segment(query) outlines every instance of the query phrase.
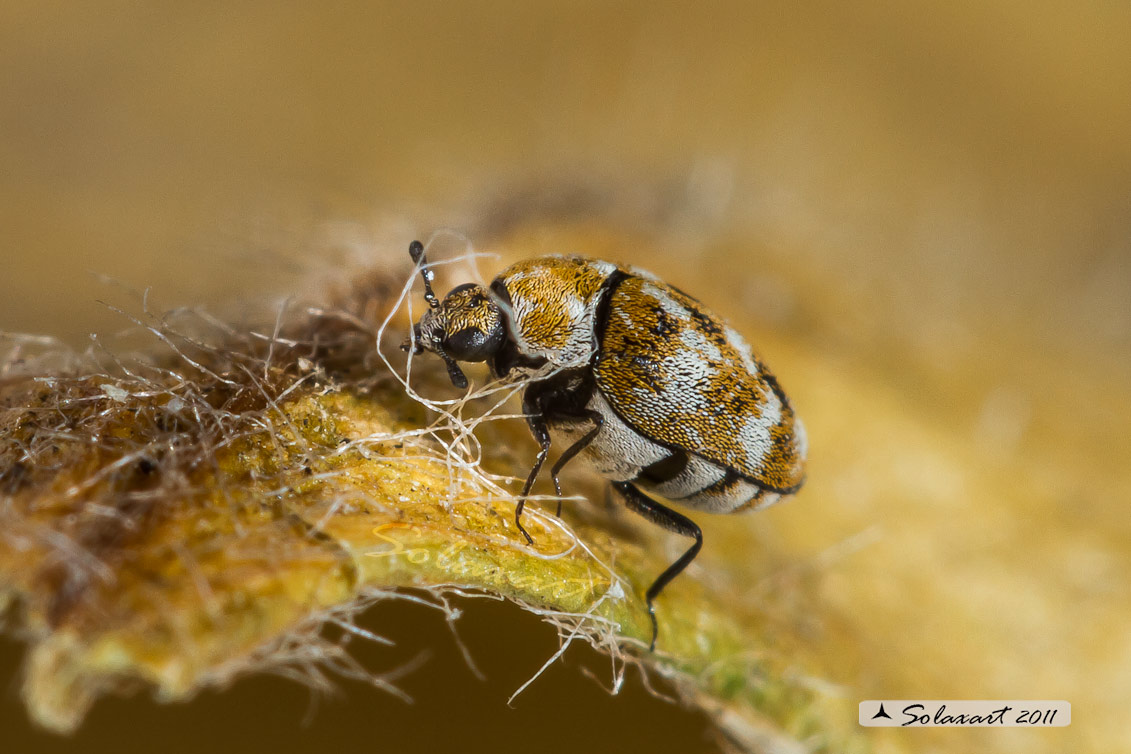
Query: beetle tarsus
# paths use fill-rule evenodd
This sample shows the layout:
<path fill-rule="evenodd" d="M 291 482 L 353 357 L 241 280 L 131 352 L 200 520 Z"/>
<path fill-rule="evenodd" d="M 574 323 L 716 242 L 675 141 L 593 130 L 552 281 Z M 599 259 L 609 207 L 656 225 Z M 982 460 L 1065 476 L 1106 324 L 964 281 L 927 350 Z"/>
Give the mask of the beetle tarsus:
<path fill-rule="evenodd" d="M 534 542 L 531 536 L 521 522 L 521 517 L 525 502 L 525 497 L 521 497 L 516 505 L 515 516 L 515 525 L 527 541 L 529 545 L 533 546 Z"/>

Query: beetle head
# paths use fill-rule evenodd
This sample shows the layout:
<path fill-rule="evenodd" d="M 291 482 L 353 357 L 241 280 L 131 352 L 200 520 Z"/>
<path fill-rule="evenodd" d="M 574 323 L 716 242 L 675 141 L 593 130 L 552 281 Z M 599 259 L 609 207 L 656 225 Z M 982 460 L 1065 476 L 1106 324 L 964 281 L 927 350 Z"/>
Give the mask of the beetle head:
<path fill-rule="evenodd" d="M 465 388 L 469 382 L 456 361 L 478 362 L 488 360 L 501 346 L 505 338 L 505 330 L 501 312 L 491 293 L 483 286 L 470 283 L 457 286 L 440 302 L 434 294 L 431 284 L 435 274 L 427 266 L 423 246 L 418 240 L 410 244 L 410 255 L 420 267 L 425 289 L 425 298 L 430 307 L 413 328 L 411 337 L 402 344 L 402 348 L 418 354 L 425 350 L 432 351 L 444 359 L 451 379 L 455 386 Z"/>

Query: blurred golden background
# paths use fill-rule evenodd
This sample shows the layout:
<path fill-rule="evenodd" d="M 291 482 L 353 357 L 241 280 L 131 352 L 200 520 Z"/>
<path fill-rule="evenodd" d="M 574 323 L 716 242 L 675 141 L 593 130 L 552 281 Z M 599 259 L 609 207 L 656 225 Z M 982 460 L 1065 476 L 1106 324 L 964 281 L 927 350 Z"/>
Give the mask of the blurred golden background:
<path fill-rule="evenodd" d="M 81 347 L 89 332 L 114 332 L 126 323 L 97 301 L 151 286 L 156 307 L 202 303 L 232 312 L 300 288 L 306 270 L 360 252 L 401 254 L 410 237 L 452 227 L 481 247 L 498 242 L 512 253 L 585 250 L 594 230 L 642 241 L 605 253 L 655 270 L 741 324 L 794 396 L 814 435 L 811 486 L 797 501 L 744 521 L 704 522 L 709 534 L 738 524 L 814 557 L 853 542 L 826 582 L 820 618 L 838 626 L 826 650 L 851 698 L 1064 698 L 1075 704 L 1071 729 L 988 734 L 908 732 L 874 739 L 880 750 L 1109 751 L 1130 746 L 1119 703 L 1131 698 L 1131 548 L 1131 7 L 1116 3 L 721 3 L 324 3 L 58 4 L 4 1 L 0 15 L 0 330 L 52 334 Z M 573 668 L 556 670 L 510 711 L 502 701 L 553 650 L 552 632 L 503 607 L 473 608 L 460 626 L 500 670 L 480 685 L 445 648 L 408 686 L 420 708 L 440 704 L 462 709 L 445 747 L 496 749 L 535 745 L 539 720 L 563 705 L 589 704 L 604 745 L 682 751 L 703 743 L 704 721 L 630 689 L 611 703 Z M 351 702 L 329 701 L 301 728 L 305 691 L 259 678 L 180 708 L 159 709 L 144 701 L 104 703 L 78 735 L 83 751 L 121 749 L 125 726 L 151 731 L 138 748 L 178 731 L 167 749 L 248 748 L 274 734 L 278 751 L 330 742 L 347 752 L 398 740 L 373 729 L 409 717 L 398 702 L 348 686 Z M 18 651 L 7 646 L 0 717 L 31 752 L 61 750 L 75 744 L 29 730 L 14 695 Z M 578 731 L 576 740 L 536 743 L 541 751 L 592 747 L 593 731 Z M 405 609 L 397 617 L 419 634 L 440 621 Z"/>

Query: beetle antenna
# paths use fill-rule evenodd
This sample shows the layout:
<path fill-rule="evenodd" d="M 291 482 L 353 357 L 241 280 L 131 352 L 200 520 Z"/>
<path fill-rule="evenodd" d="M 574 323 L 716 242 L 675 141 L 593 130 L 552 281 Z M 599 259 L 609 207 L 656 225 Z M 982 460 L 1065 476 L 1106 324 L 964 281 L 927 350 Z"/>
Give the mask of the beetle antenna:
<path fill-rule="evenodd" d="M 425 255 L 424 245 L 418 240 L 414 240 L 409 247 L 409 253 L 414 263 L 420 267 L 421 275 L 423 279 L 425 292 L 425 298 L 432 309 L 438 308 L 440 304 L 433 291 L 431 283 L 434 278 L 434 271 L 429 268 Z"/>

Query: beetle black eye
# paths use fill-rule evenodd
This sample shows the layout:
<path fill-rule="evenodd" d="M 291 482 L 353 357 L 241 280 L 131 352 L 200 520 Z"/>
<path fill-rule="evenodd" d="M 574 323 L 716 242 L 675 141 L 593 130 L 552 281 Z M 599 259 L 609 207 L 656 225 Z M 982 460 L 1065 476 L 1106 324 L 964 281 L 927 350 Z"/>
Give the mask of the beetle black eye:
<path fill-rule="evenodd" d="M 501 326 L 489 333 L 475 327 L 467 327 L 449 336 L 445 345 L 445 349 L 455 360 L 474 362 L 483 361 L 490 357 L 499 347 L 502 340 L 503 332 Z"/>

